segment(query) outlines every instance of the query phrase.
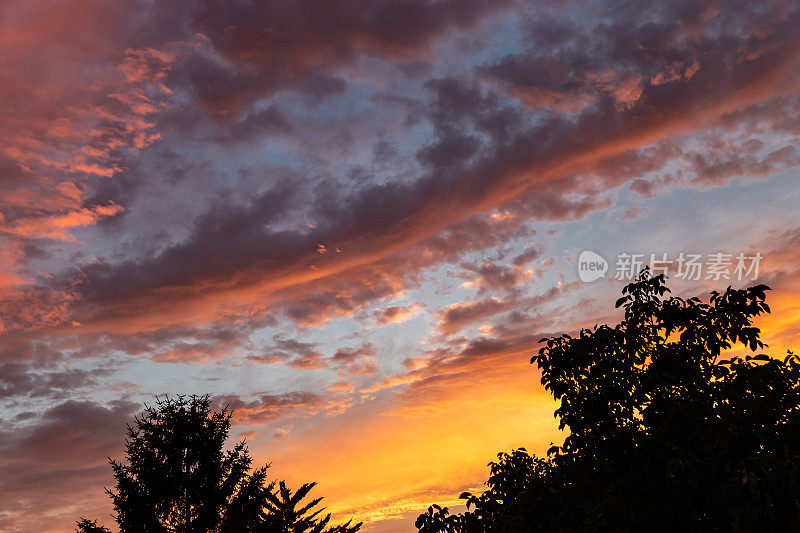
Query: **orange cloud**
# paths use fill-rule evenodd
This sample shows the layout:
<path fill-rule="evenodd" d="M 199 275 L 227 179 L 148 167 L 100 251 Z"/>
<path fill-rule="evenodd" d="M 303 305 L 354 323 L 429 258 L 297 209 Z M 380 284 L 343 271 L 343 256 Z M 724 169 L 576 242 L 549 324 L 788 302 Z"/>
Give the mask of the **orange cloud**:
<path fill-rule="evenodd" d="M 14 224 L 10 226 L 0 227 L 0 232 L 21 237 L 49 238 L 74 242 L 75 238 L 67 231 L 71 229 L 95 224 L 103 218 L 113 216 L 123 211 L 123 207 L 112 202 L 104 206 L 96 206 L 89 208 L 82 208 L 78 210 L 46 217 L 40 217 L 16 220 Z"/>

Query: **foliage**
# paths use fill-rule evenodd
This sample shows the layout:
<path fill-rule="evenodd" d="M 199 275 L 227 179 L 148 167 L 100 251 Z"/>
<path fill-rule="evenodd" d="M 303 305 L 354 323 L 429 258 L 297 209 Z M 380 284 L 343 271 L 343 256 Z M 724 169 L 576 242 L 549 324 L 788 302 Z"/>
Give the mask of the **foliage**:
<path fill-rule="evenodd" d="M 551 447 L 545 459 L 529 455 L 524 449 L 497 456 L 483 495 L 461 494 L 469 509 L 463 515 L 451 515 L 446 508 L 433 506 L 415 522 L 420 532 L 472 533 L 477 532 L 686 530 L 705 531 L 793 530 L 800 519 L 800 361 L 792 352 L 783 360 L 761 354 L 723 359 L 723 353 L 740 345 L 754 352 L 765 347 L 752 320 L 770 311 L 765 299 L 766 286 L 712 293 L 709 304 L 695 298 L 668 297 L 664 276 L 651 276 L 647 269 L 625 289 L 615 306 L 624 308 L 624 319 L 616 326 L 603 325 L 581 331 L 576 337 L 565 335 L 543 339 L 544 345 L 530 361 L 539 365 L 542 385 L 560 402 L 555 414 L 567 435 L 562 445 Z"/>
<path fill-rule="evenodd" d="M 98 524 L 97 520 L 90 521 L 90 520 L 83 518 L 77 522 L 77 533 L 110 533 L 110 530 Z"/>
<path fill-rule="evenodd" d="M 294 493 L 281 481 L 276 492 L 276 482 L 267 482 L 267 466 L 251 471 L 252 461 L 244 441 L 237 442 L 232 449 L 225 451 L 224 446 L 229 434 L 232 414 L 225 409 L 214 411 L 208 396 L 179 397 L 158 399 L 156 405 L 148 407 L 127 429 L 126 462 L 110 461 L 116 481 L 115 490 L 106 490 L 112 499 L 116 513 L 115 518 L 121 533 L 355 533 L 362 524 L 328 527 L 330 515 L 321 516 L 323 508 L 317 508 L 322 498 L 300 504 L 315 484 L 307 483 Z M 76 530 L 80 533 L 97 533 L 109 530 L 82 518 Z"/>

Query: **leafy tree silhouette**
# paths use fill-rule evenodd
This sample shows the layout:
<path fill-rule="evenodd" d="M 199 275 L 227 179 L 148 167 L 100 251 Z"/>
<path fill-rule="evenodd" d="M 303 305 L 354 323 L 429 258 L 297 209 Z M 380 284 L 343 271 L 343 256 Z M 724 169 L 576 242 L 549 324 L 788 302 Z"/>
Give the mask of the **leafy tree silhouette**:
<path fill-rule="evenodd" d="M 281 481 L 276 492 L 276 482 L 267 482 L 267 466 L 251 471 L 252 461 L 244 441 L 237 442 L 232 449 L 225 451 L 224 446 L 229 434 L 232 413 L 225 408 L 214 412 L 209 396 L 179 396 L 159 399 L 127 428 L 126 449 L 127 462 L 110 461 L 116 480 L 115 490 L 106 490 L 112 499 L 116 512 L 115 518 L 121 533 L 354 533 L 360 529 L 361 523 L 329 527 L 330 515 L 321 516 L 324 508 L 318 508 L 321 498 L 301 504 L 315 484 L 307 483 L 294 493 Z M 78 533 L 101 533 L 109 530 L 82 517 L 77 526 Z"/>
<path fill-rule="evenodd" d="M 432 506 L 415 523 L 421 533 L 608 531 L 744 531 L 795 530 L 800 520 L 800 360 L 790 352 L 784 360 L 761 354 L 721 359 L 723 352 L 741 345 L 754 352 L 764 348 L 753 318 L 770 311 L 765 299 L 766 285 L 711 293 L 710 302 L 666 296 L 665 276 L 652 276 L 646 268 L 615 303 L 625 311 L 621 324 L 583 329 L 576 338 L 568 335 L 541 339 L 544 345 L 532 359 L 542 372 L 541 382 L 560 404 L 555 412 L 560 428 L 569 431 L 562 445 L 549 448 L 546 459 L 530 455 L 524 449 L 498 454 L 498 462 L 491 462 L 487 489 L 482 495 L 462 494 L 468 512 L 452 516 L 447 508 Z"/>

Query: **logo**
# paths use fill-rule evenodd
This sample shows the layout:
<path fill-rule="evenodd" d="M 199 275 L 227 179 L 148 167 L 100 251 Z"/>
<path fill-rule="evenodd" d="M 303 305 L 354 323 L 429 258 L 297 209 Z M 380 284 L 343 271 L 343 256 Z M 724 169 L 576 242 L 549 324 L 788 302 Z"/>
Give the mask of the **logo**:
<path fill-rule="evenodd" d="M 609 266 L 607 261 L 600 255 L 592 251 L 586 250 L 580 254 L 578 262 L 578 272 L 580 280 L 584 282 L 591 282 L 603 277 L 607 271 Z"/>

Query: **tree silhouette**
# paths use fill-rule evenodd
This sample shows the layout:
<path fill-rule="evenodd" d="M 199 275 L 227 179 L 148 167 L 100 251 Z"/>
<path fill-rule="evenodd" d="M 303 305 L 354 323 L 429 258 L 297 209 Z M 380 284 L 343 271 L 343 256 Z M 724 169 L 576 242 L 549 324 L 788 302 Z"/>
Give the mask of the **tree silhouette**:
<path fill-rule="evenodd" d="M 77 533 L 110 533 L 110 530 L 98 524 L 97 520 L 91 521 L 87 519 L 83 518 L 78 521 L 77 528 Z"/>
<path fill-rule="evenodd" d="M 232 414 L 225 409 L 214 411 L 208 396 L 179 396 L 156 399 L 156 406 L 149 406 L 127 429 L 126 462 L 110 461 L 116 481 L 115 490 L 106 490 L 113 502 L 120 533 L 355 533 L 362 524 L 327 527 L 331 515 L 321 516 L 320 497 L 306 504 L 299 504 L 315 484 L 305 484 L 294 495 L 282 481 L 276 494 L 276 482 L 267 482 L 268 465 L 251 472 L 251 459 L 244 441 L 237 442 L 232 449 L 225 451 L 224 446 L 229 434 Z M 77 527 L 78 533 L 98 533 L 109 531 L 95 522 L 82 518 Z"/>
<path fill-rule="evenodd" d="M 763 354 L 722 358 L 724 352 L 742 345 L 754 353 L 764 347 L 753 319 L 770 311 L 765 299 L 766 286 L 712 293 L 709 304 L 695 298 L 664 297 L 669 292 L 663 275 L 654 277 L 645 269 L 635 282 L 625 287 L 616 307 L 624 307 L 624 320 L 614 327 L 604 325 L 582 330 L 577 337 L 565 335 L 543 339 L 544 345 L 532 359 L 542 372 L 541 382 L 560 404 L 554 414 L 568 433 L 561 446 L 552 446 L 545 459 L 531 456 L 523 449 L 498 456 L 487 482 L 488 490 L 480 495 L 463 494 L 468 511 L 452 516 L 447 509 L 432 505 L 415 523 L 421 533 L 604 531 L 742 531 L 795 529 L 800 521 L 800 360 L 791 352 L 782 360 Z"/>

